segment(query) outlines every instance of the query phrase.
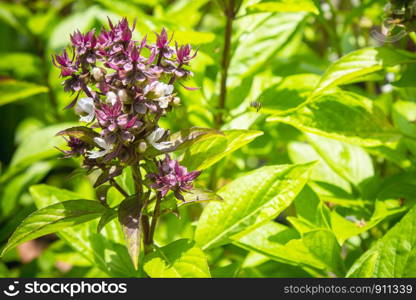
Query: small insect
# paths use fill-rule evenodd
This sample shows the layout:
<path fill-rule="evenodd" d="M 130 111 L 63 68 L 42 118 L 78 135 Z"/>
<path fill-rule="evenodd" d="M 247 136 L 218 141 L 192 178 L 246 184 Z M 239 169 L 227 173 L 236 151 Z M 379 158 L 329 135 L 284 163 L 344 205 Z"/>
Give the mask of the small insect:
<path fill-rule="evenodd" d="M 259 101 L 253 101 L 250 103 L 250 107 L 255 108 L 256 110 L 257 113 L 261 108 L 262 106 L 262 103 Z"/>

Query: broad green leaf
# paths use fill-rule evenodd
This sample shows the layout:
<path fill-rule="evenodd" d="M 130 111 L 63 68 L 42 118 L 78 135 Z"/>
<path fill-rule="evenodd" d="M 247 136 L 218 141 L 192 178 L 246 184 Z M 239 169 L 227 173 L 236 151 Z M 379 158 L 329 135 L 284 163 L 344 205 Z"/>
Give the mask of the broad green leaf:
<path fill-rule="evenodd" d="M 42 208 L 61 202 L 69 200 L 77 199 L 81 199 L 82 197 L 80 194 L 67 190 L 44 184 L 32 185 L 29 190 L 37 205 L 38 209 Z"/>
<path fill-rule="evenodd" d="M 238 19 L 235 23 L 236 30 L 234 43 L 236 46 L 231 61 L 229 71 L 229 79 L 228 86 L 233 87 L 241 85 L 241 79 L 249 76 L 259 70 L 270 61 L 270 59 L 287 46 L 292 39 L 299 28 L 306 15 L 304 12 L 287 14 L 283 13 L 272 13 L 250 14 Z"/>
<path fill-rule="evenodd" d="M 251 5 L 247 7 L 248 12 L 310 12 L 315 14 L 319 14 L 319 11 L 315 5 L 313 0 L 281 0 L 269 1 L 265 0 L 267 1 L 262 1 Z"/>
<path fill-rule="evenodd" d="M 98 219 L 93 221 L 68 228 L 63 229 L 58 232 L 58 236 L 62 238 L 65 242 L 93 264 L 112 277 L 134 277 L 142 275 L 134 270 L 133 266 L 126 247 L 121 227 L 116 219 L 106 224 L 99 234 L 97 233 Z M 66 190 L 46 185 L 31 186 L 30 191 L 32 196 L 38 209 L 60 202 L 72 199 L 79 199 L 82 195 Z"/>
<path fill-rule="evenodd" d="M 296 215 L 298 219 L 304 220 L 313 225 L 314 228 L 330 228 L 330 219 L 329 215 L 330 211 L 326 205 L 314 191 L 307 184 L 294 200 L 294 204 L 296 209 Z M 318 164 L 314 169 L 320 168 Z M 289 221 L 293 224 L 292 220 Z"/>
<path fill-rule="evenodd" d="M 263 134 L 261 131 L 247 130 L 225 130 L 221 136 L 217 134 L 197 142 L 193 144 L 185 151 L 183 160 L 180 162 L 190 170 L 199 170 L 206 169 L 231 153 L 255 139 L 257 137 Z"/>
<path fill-rule="evenodd" d="M 343 276 L 345 271 L 341 257 L 341 248 L 338 243 L 336 238 L 332 232 L 328 230 L 319 229 L 308 232 L 303 235 L 302 240 L 305 245 L 308 249 L 310 253 L 324 263 L 328 270 L 334 272 L 338 276 Z"/>
<path fill-rule="evenodd" d="M 269 222 L 237 240 L 233 243 L 245 249 L 259 253 L 271 259 L 288 264 L 301 266 L 304 267 L 312 267 L 318 269 L 325 269 L 325 265 L 311 254 L 302 242 L 298 233 L 293 229 L 287 227 L 287 226 L 274 222 Z"/>
<path fill-rule="evenodd" d="M 19 166 L 23 165 L 24 166 L 28 165 L 36 161 L 52 157 L 60 153 L 55 147 L 61 146 L 65 144 L 65 140 L 61 137 L 54 136 L 59 132 L 64 129 L 75 125 L 72 123 L 61 123 L 61 124 L 49 126 L 41 129 L 35 132 L 29 137 L 19 146 L 15 152 L 11 162 L 11 167 Z"/>
<path fill-rule="evenodd" d="M 207 261 L 207 258 L 203 251 L 194 245 L 194 242 L 185 239 L 181 239 L 161 248 L 157 248 L 154 252 L 145 257 L 144 270 L 151 278 L 207 278 L 211 277 Z"/>
<path fill-rule="evenodd" d="M 330 215 L 332 227 L 332 229 L 338 241 L 341 245 L 349 238 L 360 234 L 367 231 L 375 226 L 388 217 L 395 214 L 402 212 L 406 208 L 400 206 L 399 200 L 395 199 L 395 200 L 384 201 L 376 200 L 375 203 L 374 212 L 368 220 L 354 218 L 353 220 L 349 220 L 345 218 L 335 211 L 332 211 Z"/>
<path fill-rule="evenodd" d="M 308 96 L 314 89 L 320 78 L 318 75 L 306 73 L 307 74 L 297 74 L 285 77 L 281 82 L 269 88 L 263 90 L 261 94 L 258 98 L 258 100 L 261 104 L 260 112 L 266 114 L 272 114 L 294 109 L 307 100 Z"/>
<path fill-rule="evenodd" d="M 102 231 L 105 226 L 106 225 L 117 217 L 117 213 L 115 210 L 111 209 L 109 210 L 107 210 L 101 217 L 98 224 L 97 228 L 97 232 L 98 234 Z"/>
<path fill-rule="evenodd" d="M 297 128 L 302 131 L 312 133 L 337 140 L 362 146 L 381 146 L 386 143 L 396 141 L 400 136 L 390 123 L 381 110 L 370 100 L 355 93 L 343 91 L 333 91 L 335 92 L 326 93 L 319 95 L 310 102 L 289 113 L 276 115 L 269 117 L 267 121 L 274 122 L 281 122 L 289 124 Z"/>
<path fill-rule="evenodd" d="M 312 134 L 306 134 L 308 140 L 313 147 L 331 168 L 334 171 L 343 178 L 357 186 L 362 182 L 374 175 L 374 169 L 371 158 L 362 148 L 324 137 Z"/>
<path fill-rule="evenodd" d="M 47 207 L 37 210 L 26 218 L 16 230 L 10 238 L 7 244 L 3 250 L 2 255 L 14 247 L 22 243 L 44 235 L 57 232 L 62 229 L 93 220 L 93 219 L 97 218 L 105 212 L 105 208 L 97 201 L 85 200 L 70 200 L 58 203 L 57 203 Z"/>
<path fill-rule="evenodd" d="M 318 161 L 317 166 L 311 172 L 310 179 L 316 181 L 321 182 L 325 182 L 337 186 L 346 191 L 350 191 L 350 186 L 347 181 L 338 175 L 327 163 L 316 151 L 313 147 L 306 143 L 295 141 L 288 144 L 288 153 L 290 158 L 293 163 L 305 163 L 313 161 Z"/>
<path fill-rule="evenodd" d="M 228 243 L 231 239 L 235 239 L 262 225 L 276 217 L 287 207 L 288 207 L 307 181 L 311 169 L 315 163 L 307 163 L 309 164 L 293 165 L 269 166 L 263 167 L 237 179 L 223 187 L 217 194 L 225 200 L 222 202 L 212 202 L 207 205 L 204 210 L 199 221 L 195 234 L 196 244 L 204 249 L 217 245 Z"/>
<path fill-rule="evenodd" d="M 408 52 L 393 49 L 385 47 L 378 48 L 366 48 L 354 51 L 344 56 L 335 62 L 327 69 L 322 78 L 315 91 L 315 93 L 319 93 L 328 88 L 349 83 L 358 77 L 374 72 L 378 71 L 384 68 L 400 64 L 415 62 L 416 60 L 416 56 L 415 56 Z"/>
<path fill-rule="evenodd" d="M 16 81 L 11 79 L 4 80 L 0 80 L 0 106 L 19 100 L 42 93 L 47 93 L 49 88 L 32 83 L 20 81 Z"/>
<path fill-rule="evenodd" d="M 348 272 L 347 277 L 387 277 L 391 278 L 412 277 L 416 277 L 416 235 L 414 234 L 416 230 L 416 206 L 414 206 L 404 217 L 366 252 L 355 262 Z"/>

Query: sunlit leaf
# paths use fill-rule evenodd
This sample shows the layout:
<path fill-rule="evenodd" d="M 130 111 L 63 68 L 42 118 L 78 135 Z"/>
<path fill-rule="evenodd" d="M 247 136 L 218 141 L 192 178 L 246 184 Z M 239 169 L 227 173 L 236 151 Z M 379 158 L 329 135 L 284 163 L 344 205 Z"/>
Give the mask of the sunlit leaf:
<path fill-rule="evenodd" d="M 262 1 L 251 5 L 247 8 L 249 12 L 310 12 L 316 14 L 320 13 L 316 7 L 313 0 L 285 0 L 269 1 L 265 0 L 267 1 Z"/>
<path fill-rule="evenodd" d="M 392 126 L 387 118 L 381 110 L 370 100 L 355 93 L 343 91 L 334 91 L 336 92 L 325 93 L 315 98 L 310 102 L 289 113 L 276 115 L 269 117 L 267 121 L 276 122 L 281 122 L 289 124 L 303 131 L 308 132 L 349 143 L 356 144 L 362 146 L 380 146 L 386 143 L 390 143 L 397 140 L 400 136 L 396 129 Z"/>
<path fill-rule="evenodd" d="M 347 277 L 380 277 L 384 278 L 389 277 L 412 277 L 416 276 L 416 237 L 414 233 L 416 229 L 416 207 L 413 207 L 394 227 L 387 232 L 385 236 L 381 239 L 358 259 L 348 272 Z"/>
<path fill-rule="evenodd" d="M 10 238 L 7 244 L 3 250 L 2 255 L 14 247 L 22 243 L 36 238 L 45 235 L 56 232 L 62 229 L 93 220 L 97 218 L 104 213 L 105 207 L 96 201 L 86 200 L 70 200 L 58 203 L 57 203 L 47 207 L 37 210 L 25 219 L 19 226 Z"/>
<path fill-rule="evenodd" d="M 284 209 L 290 205 L 293 200 L 300 191 L 308 179 L 310 171 L 315 163 L 307 163 L 309 164 L 297 165 L 269 166 L 258 169 L 248 174 L 237 179 L 223 187 L 218 193 L 224 200 L 223 202 L 211 202 L 205 208 L 198 223 L 195 235 L 195 239 L 198 245 L 204 249 L 229 242 L 231 239 L 235 239 L 277 217 Z"/>
<path fill-rule="evenodd" d="M 156 248 L 156 250 L 145 258 L 144 269 L 149 276 L 153 278 L 204 278 L 211 277 L 206 256 L 202 251 L 202 250 L 194 246 L 194 243 L 189 240 L 182 239 L 160 248 Z"/>

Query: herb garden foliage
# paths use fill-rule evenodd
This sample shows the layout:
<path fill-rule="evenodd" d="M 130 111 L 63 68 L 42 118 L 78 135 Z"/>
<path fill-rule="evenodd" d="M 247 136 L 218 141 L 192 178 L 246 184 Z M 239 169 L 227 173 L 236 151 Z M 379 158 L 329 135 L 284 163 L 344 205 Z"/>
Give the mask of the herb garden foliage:
<path fill-rule="evenodd" d="M 415 42 L 413 1 L 315 1 L 183 0 L 71 1 L 13 1 L 0 3 L 1 36 L 0 89 L 1 118 L 0 235 L 3 250 L 0 265 L 0 276 L 103 277 L 416 277 L 416 175 L 414 167 L 416 153 Z M 396 20 L 388 32 L 370 35 L 383 21 L 383 16 Z M 405 35 L 393 43 L 388 38 L 405 29 Z"/>

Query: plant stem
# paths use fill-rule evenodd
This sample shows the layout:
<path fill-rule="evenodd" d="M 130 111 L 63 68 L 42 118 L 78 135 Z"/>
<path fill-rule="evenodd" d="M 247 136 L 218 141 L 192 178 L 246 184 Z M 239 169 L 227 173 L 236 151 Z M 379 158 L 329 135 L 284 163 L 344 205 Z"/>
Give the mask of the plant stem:
<path fill-rule="evenodd" d="M 143 241 L 145 241 L 145 245 L 148 239 L 149 233 L 149 222 L 148 217 L 144 214 L 147 204 L 148 196 L 143 194 L 143 181 L 139 163 L 138 162 L 137 166 L 133 165 L 132 167 L 133 173 L 133 177 L 135 186 L 136 198 L 138 202 L 141 209 L 139 224 L 141 226 L 143 235 Z M 146 247 L 144 251 L 147 251 Z M 142 202 L 144 202 L 143 204 L 142 206 Z"/>
<path fill-rule="evenodd" d="M 223 113 L 226 108 L 227 92 L 227 87 L 228 73 L 230 64 L 231 56 L 231 43 L 233 28 L 233 22 L 236 16 L 241 5 L 241 1 L 235 0 L 229 0 L 224 2 L 223 10 L 226 18 L 226 25 L 224 39 L 224 44 L 222 60 L 221 69 L 221 75 L 220 90 L 218 108 L 219 112 L 215 115 L 214 119 L 215 125 L 214 123 L 215 128 L 220 129 L 224 122 L 223 117 Z M 210 188 L 215 189 L 217 182 L 217 171 L 218 165 L 214 165 L 212 169 L 210 176 L 209 185 Z"/>
<path fill-rule="evenodd" d="M 129 196 L 129 194 L 117 183 L 114 179 L 110 179 L 110 184 L 115 188 L 126 198 L 130 197 Z"/>
<path fill-rule="evenodd" d="M 149 233 L 148 245 L 153 243 L 153 238 L 158 219 L 160 215 L 160 203 L 162 198 L 159 192 L 158 191 L 157 196 L 154 211 L 150 228 Z"/>
<path fill-rule="evenodd" d="M 226 25 L 224 39 L 224 45 L 222 58 L 221 69 L 221 78 L 219 99 L 218 108 L 218 112 L 215 117 L 215 127 L 219 129 L 223 123 L 223 112 L 226 108 L 227 90 L 228 69 L 229 69 L 231 54 L 231 43 L 233 23 L 235 17 L 237 12 L 235 9 L 235 0 L 229 0 L 229 5 L 224 4 L 224 13 L 226 17 Z"/>

